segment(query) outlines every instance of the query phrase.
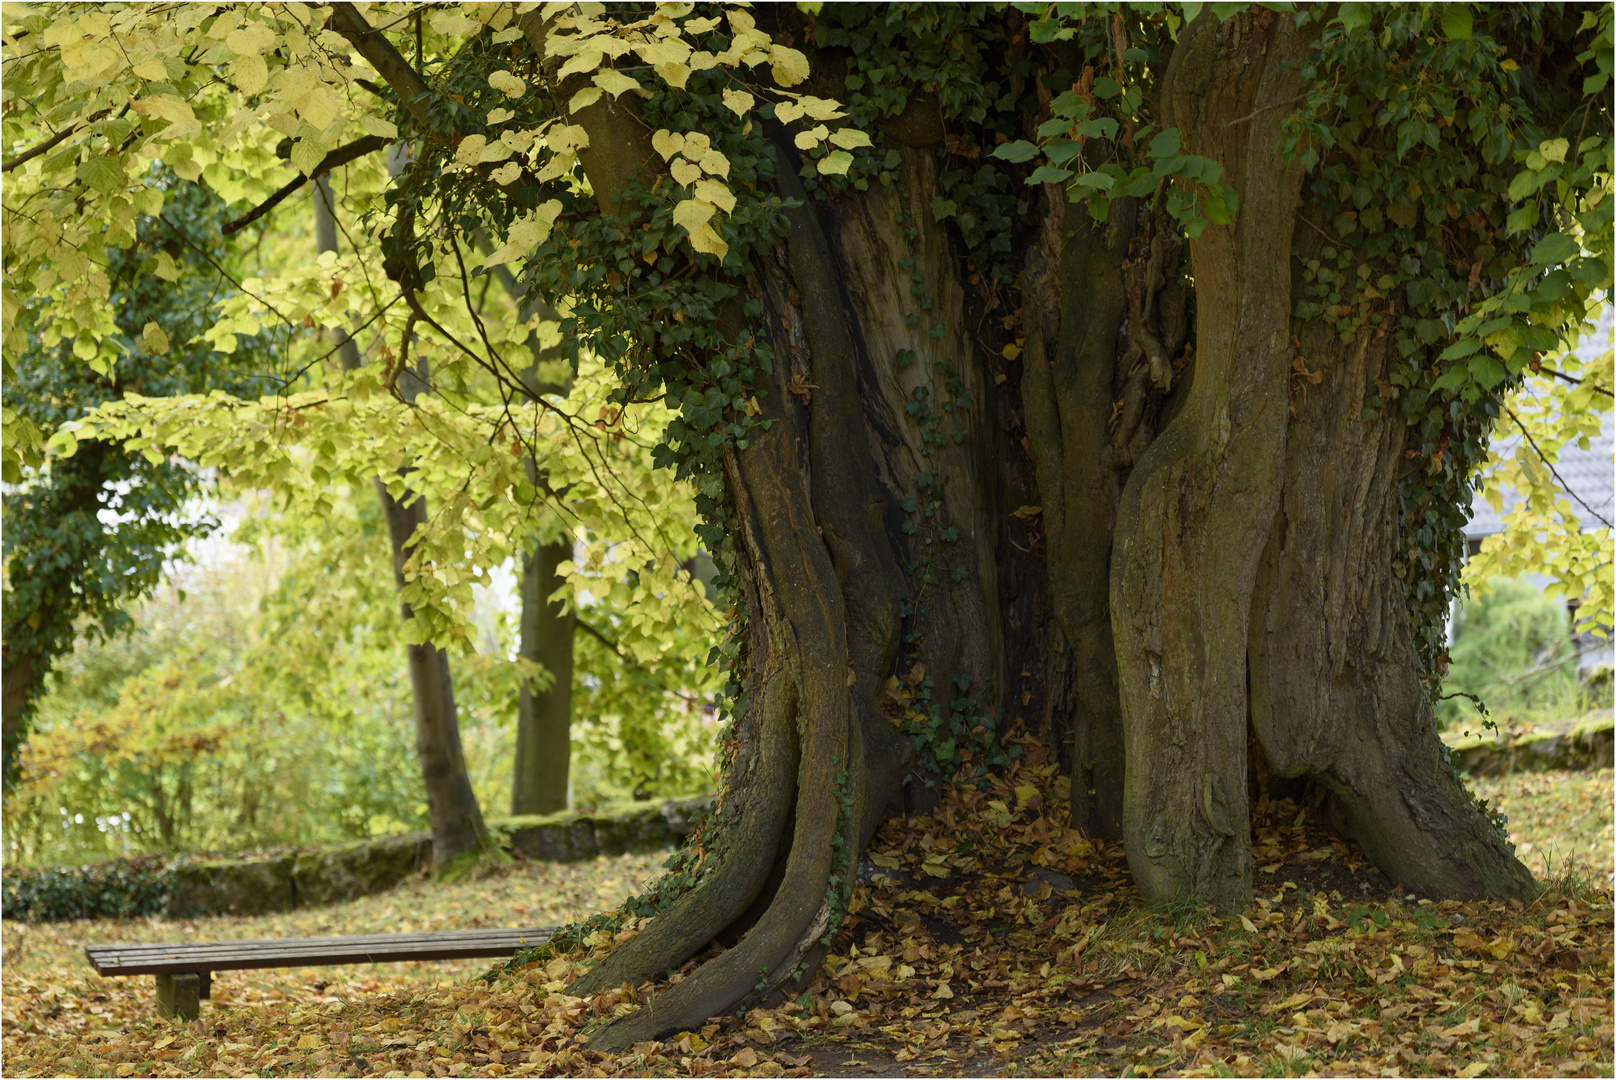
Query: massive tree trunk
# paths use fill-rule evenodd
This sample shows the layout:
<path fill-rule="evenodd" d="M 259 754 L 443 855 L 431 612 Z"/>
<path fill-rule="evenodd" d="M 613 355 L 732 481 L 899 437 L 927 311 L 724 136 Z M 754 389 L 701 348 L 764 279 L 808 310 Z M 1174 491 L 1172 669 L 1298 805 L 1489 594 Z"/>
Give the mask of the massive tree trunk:
<path fill-rule="evenodd" d="M 1290 311 L 1288 263 L 1301 169 L 1275 159 L 1284 103 L 1294 98 L 1303 43 L 1292 21 L 1266 12 L 1228 22 L 1199 19 L 1183 31 L 1162 85 L 1164 120 L 1182 130 L 1186 149 L 1218 161 L 1240 200 L 1235 225 L 1209 228 L 1190 246 L 1197 301 L 1196 361 L 1184 411 L 1151 443 L 1129 478 L 1118 513 L 1111 592 L 1126 748 L 1124 835 L 1130 866 L 1143 894 L 1150 900 L 1197 899 L 1228 909 L 1244 907 L 1250 894 L 1245 641 L 1252 584 L 1278 499 L 1284 457 Z"/>
<path fill-rule="evenodd" d="M 1045 718 L 1041 733 L 1064 744 L 1078 826 L 1097 836 L 1122 837 L 1144 897 L 1239 909 L 1250 896 L 1247 738 L 1253 727 L 1276 772 L 1315 775 L 1337 791 L 1368 853 L 1398 882 L 1453 895 L 1526 895 L 1533 885 L 1444 773 L 1386 550 L 1396 543 L 1394 430 L 1353 427 L 1354 408 L 1301 422 L 1293 461 L 1288 436 L 1292 362 L 1291 253 L 1302 171 L 1274 154 L 1307 45 L 1292 18 L 1258 10 L 1221 22 L 1209 12 L 1182 30 L 1161 86 L 1166 122 L 1181 129 L 1186 151 L 1215 159 L 1240 198 L 1235 224 L 1209 227 L 1189 245 L 1192 297 L 1181 230 L 1158 198 L 1116 201 L 1103 227 L 1050 188 L 1017 225 L 1024 250 L 1018 290 L 987 287 L 937 206 L 959 147 L 935 98 L 917 94 L 882 126 L 892 183 L 809 198 L 796 180 L 797 155 L 774 121 L 763 121 L 779 166 L 773 192 L 791 201 L 787 242 L 758 252 L 719 324 L 732 340 L 758 334 L 773 346 L 774 366 L 757 391 L 764 421 L 722 458 L 731 565 L 747 632 L 718 814 L 695 887 L 571 989 L 576 995 L 660 978 L 717 939 L 727 950 L 590 1040 L 596 1048 L 620 1047 L 697 1025 L 756 996 L 795 991 L 812 974 L 843 911 L 850 868 L 883 814 L 933 806 L 937 781 L 1016 714 Z M 624 190 L 636 179 L 652 189 L 666 170 L 628 93 L 570 114 L 589 138 L 578 156 L 601 214 L 634 214 Z M 1339 452 L 1360 463 L 1363 483 L 1305 511 L 1326 461 Z M 545 56 L 543 13 L 518 18 L 528 44 Z M 816 93 L 840 94 L 839 54 L 828 54 Z M 1298 618 L 1330 646 L 1301 655 Z M 1351 552 L 1319 575 L 1312 550 Z M 559 114 L 579 86 L 549 86 Z M 913 743 L 882 711 L 903 707 Z M 397 70 L 403 58 L 376 53 L 378 70 Z M 1361 377 L 1342 356 L 1339 386 Z M 386 44 L 355 31 L 361 50 Z M 748 325 L 743 299 L 763 313 Z"/>
<path fill-rule="evenodd" d="M 511 814 L 541 814 L 571 809 L 570 748 L 574 662 L 574 635 L 580 626 L 576 615 L 548 597 L 563 581 L 556 572 L 560 564 L 573 558 L 572 534 L 564 529 L 557 540 L 536 542 L 523 562 L 520 584 L 519 656 L 540 665 L 552 678 L 542 691 L 525 682 L 519 691 L 517 737 L 513 769 Z M 567 392 L 567 385 L 540 381 L 540 364 L 560 359 L 560 349 L 546 351 L 537 329 L 530 331 L 526 343 L 532 362 L 521 374 L 521 385 L 531 400 Z M 525 324 L 535 313 L 551 324 L 560 320 L 556 312 L 541 302 L 524 300 L 523 290 L 507 266 L 496 263 L 492 272 L 517 306 L 517 318 Z M 531 455 L 524 457 L 524 467 L 535 490 L 552 494 L 545 478 L 541 476 Z M 484 236 L 478 240 L 489 251 Z"/>
<path fill-rule="evenodd" d="M 433 840 L 433 873 L 452 873 L 484 852 L 497 851 L 488 837 L 464 759 L 447 653 L 428 642 L 405 646 L 414 704 L 416 751 L 426 793 Z M 397 588 L 405 588 L 403 569 L 411 539 L 428 518 L 423 496 L 395 498 L 379 479 L 375 485 L 387 525 Z M 337 251 L 337 225 L 329 182 L 322 174 L 312 186 L 315 209 L 317 251 Z M 424 361 L 418 370 L 405 370 L 396 381 L 399 394 L 411 403 L 427 385 Z M 362 363 L 356 342 L 343 332 L 337 353 L 344 370 L 353 370 Z M 414 618 L 409 603 L 400 601 L 403 621 Z"/>
<path fill-rule="evenodd" d="M 1269 766 L 1280 775 L 1318 780 L 1334 794 L 1365 853 L 1393 880 L 1421 893 L 1449 896 L 1522 896 L 1534 892 L 1532 878 L 1460 785 L 1444 754 L 1413 642 L 1399 563 L 1398 488 L 1404 463 L 1405 428 L 1399 411 L 1369 424 L 1360 418 L 1377 382 L 1388 374 L 1390 342 L 1384 329 L 1363 328 L 1347 343 L 1327 320 L 1312 319 L 1298 329 L 1303 371 L 1293 373 L 1282 499 L 1262 557 L 1252 598 L 1249 650 L 1252 728 Z M 1299 231 L 1297 267 L 1322 246 L 1322 215 L 1310 214 L 1316 228 Z"/>

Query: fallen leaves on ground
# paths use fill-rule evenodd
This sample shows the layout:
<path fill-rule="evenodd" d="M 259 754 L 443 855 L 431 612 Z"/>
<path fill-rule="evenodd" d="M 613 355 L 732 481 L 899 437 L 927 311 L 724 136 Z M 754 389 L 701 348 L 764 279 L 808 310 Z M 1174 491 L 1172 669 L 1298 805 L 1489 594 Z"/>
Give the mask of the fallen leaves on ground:
<path fill-rule="evenodd" d="M 442 984 L 323 968 L 340 990 L 311 995 L 303 982 L 276 996 L 230 980 L 273 973 L 224 973 L 199 1022 L 177 1026 L 154 1017 L 149 980 L 103 980 L 77 972 L 14 970 L 8 923 L 4 1053 L 6 1075 L 484 1075 L 1146 1075 L 1610 1075 L 1612 1056 L 1612 909 L 1606 867 L 1554 879 L 1560 890 L 1529 904 L 1421 900 L 1391 889 L 1356 848 L 1326 833 L 1311 813 L 1288 802 L 1261 801 L 1255 811 L 1256 901 L 1243 913 L 1224 919 L 1199 911 L 1153 914 L 1140 905 L 1119 846 L 1089 842 L 1066 827 L 1065 791 L 1042 750 L 1031 743 L 1019 766 L 985 790 L 953 789 L 933 815 L 883 825 L 829 959 L 804 996 L 607 1057 L 587 1048 L 588 1031 L 646 999 L 650 986 L 575 999 L 561 991 L 608 943 L 486 982 Z M 477 911 L 449 888 L 425 886 L 304 917 L 329 919 L 329 929 L 287 924 L 282 934 L 434 927 L 416 909 Z M 471 926 L 533 921 L 514 908 L 515 889 L 544 887 L 523 870 L 495 880 L 498 896 Z M 380 906 L 355 926 L 342 913 L 373 903 Z M 1533 826 L 1501 795 L 1515 830 Z M 267 920 L 215 920 L 257 925 L 247 936 L 265 936 Z M 144 940 L 159 939 L 176 924 L 154 923 Z M 605 859 L 578 872 L 612 874 Z"/>
<path fill-rule="evenodd" d="M 1601 875 L 1607 886 L 1616 881 L 1616 849 L 1611 842 L 1616 821 L 1613 804 L 1616 794 L 1612 768 L 1574 772 L 1521 773 L 1499 777 L 1471 778 L 1467 784 L 1478 797 L 1500 804 L 1509 818 L 1510 839 L 1517 844 L 1517 856 L 1539 879 L 1556 875 L 1569 865 L 1580 864 Z"/>

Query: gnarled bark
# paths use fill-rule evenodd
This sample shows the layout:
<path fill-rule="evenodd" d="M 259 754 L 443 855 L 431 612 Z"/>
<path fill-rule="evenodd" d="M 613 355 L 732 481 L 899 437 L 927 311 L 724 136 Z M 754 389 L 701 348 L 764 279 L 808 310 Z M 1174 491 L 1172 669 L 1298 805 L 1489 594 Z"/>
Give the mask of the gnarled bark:
<path fill-rule="evenodd" d="M 1371 423 L 1360 418 L 1370 392 L 1389 367 L 1387 336 L 1366 326 L 1347 344 L 1326 321 L 1315 318 L 1298 334 L 1305 365 L 1324 374 L 1321 384 L 1294 377 L 1282 501 L 1261 561 L 1252 601 L 1249 643 L 1252 727 L 1270 767 L 1282 776 L 1315 778 L 1335 794 L 1355 837 L 1378 867 L 1401 886 L 1420 893 L 1457 897 L 1524 897 L 1536 894 L 1537 886 L 1447 767 L 1413 646 L 1403 583 L 1393 574 L 1399 547 L 1398 488 L 1405 427 L 1398 409 Z"/>
<path fill-rule="evenodd" d="M 1071 658 L 1054 653 L 1050 660 L 1066 664 L 1069 689 L 1049 706 L 1069 710 L 1072 824 L 1091 836 L 1115 839 L 1122 836 L 1124 756 L 1116 654 L 1111 631 L 1110 566 L 1113 530 L 1123 471 L 1109 436 L 1118 340 L 1129 311 L 1123 267 L 1135 229 L 1135 201 L 1120 200 L 1106 225 L 1095 226 L 1081 209 L 1066 207 L 1064 192 L 1050 187 L 1045 220 L 1022 281 L 1025 339 L 1022 397 L 1032 454 L 1036 463 L 1052 605 Z"/>
<path fill-rule="evenodd" d="M 1228 910 L 1245 906 L 1251 887 L 1246 757 L 1246 632 L 1251 588 L 1277 503 L 1284 457 L 1290 304 L 1288 265 L 1301 170 L 1275 159 L 1284 104 L 1294 98 L 1303 42 L 1291 20 L 1263 10 L 1221 23 L 1208 12 L 1184 29 L 1164 79 L 1164 119 L 1183 131 L 1186 150 L 1216 159 L 1239 196 L 1239 215 L 1231 227 L 1209 227 L 1190 245 L 1198 314 L 1194 379 L 1181 413 L 1149 446 L 1131 474 L 1118 511 L 1111 592 L 1126 747 L 1124 834 L 1130 868 L 1148 901 L 1197 900 Z"/>

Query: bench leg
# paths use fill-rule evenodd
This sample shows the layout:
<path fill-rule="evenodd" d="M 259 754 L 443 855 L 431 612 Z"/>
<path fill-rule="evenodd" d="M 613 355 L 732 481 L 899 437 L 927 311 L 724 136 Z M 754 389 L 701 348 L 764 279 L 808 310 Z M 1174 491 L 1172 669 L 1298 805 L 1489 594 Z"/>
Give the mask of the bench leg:
<path fill-rule="evenodd" d="M 197 973 L 156 974 L 157 1002 L 159 1014 L 165 1018 L 187 1021 L 198 1019 L 200 1010 L 200 988 L 201 979 Z"/>

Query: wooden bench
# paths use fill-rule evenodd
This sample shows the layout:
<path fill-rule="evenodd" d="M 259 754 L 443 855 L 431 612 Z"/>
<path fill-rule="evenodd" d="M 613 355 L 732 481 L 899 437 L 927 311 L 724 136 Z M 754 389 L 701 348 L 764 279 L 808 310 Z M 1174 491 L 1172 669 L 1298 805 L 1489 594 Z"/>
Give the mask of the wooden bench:
<path fill-rule="evenodd" d="M 201 1000 L 209 998 L 213 971 L 431 960 L 504 957 L 548 942 L 554 928 L 520 928 L 397 934 L 184 943 L 135 944 L 85 947 L 88 960 L 100 976 L 155 974 L 159 1014 L 189 1020 L 198 1018 Z"/>

